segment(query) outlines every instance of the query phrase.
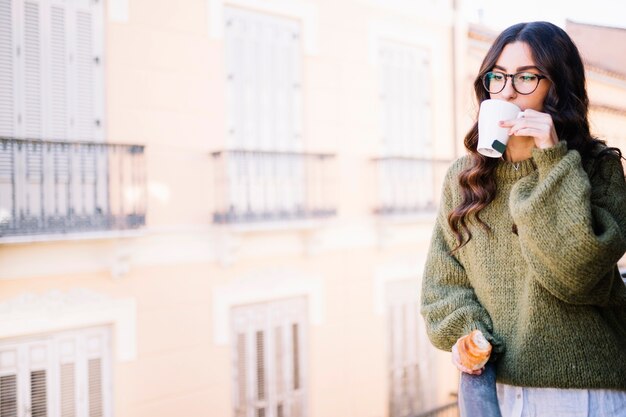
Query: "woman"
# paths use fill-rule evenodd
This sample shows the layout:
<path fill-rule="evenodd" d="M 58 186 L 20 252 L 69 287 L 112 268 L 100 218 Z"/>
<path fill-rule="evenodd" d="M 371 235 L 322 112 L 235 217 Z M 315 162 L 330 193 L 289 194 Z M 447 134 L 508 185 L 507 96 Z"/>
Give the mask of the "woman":
<path fill-rule="evenodd" d="M 626 416 L 626 289 L 616 265 L 626 250 L 626 186 L 619 152 L 591 136 L 587 117 L 588 105 L 583 64 L 575 46 L 565 31 L 547 22 L 517 24 L 503 31 L 487 53 L 473 86 L 479 103 L 487 99 L 507 100 L 522 108 L 524 117 L 499 122 L 511 135 L 502 159 L 487 158 L 476 151 L 478 134 L 476 122 L 464 140 L 469 154 L 456 161 L 448 171 L 423 278 L 422 311 L 431 342 L 438 348 L 454 352 L 453 361 L 462 372 L 481 374 L 461 366 L 457 340 L 478 328 L 492 345 L 491 361 L 496 367 L 498 400 L 503 416 Z"/>

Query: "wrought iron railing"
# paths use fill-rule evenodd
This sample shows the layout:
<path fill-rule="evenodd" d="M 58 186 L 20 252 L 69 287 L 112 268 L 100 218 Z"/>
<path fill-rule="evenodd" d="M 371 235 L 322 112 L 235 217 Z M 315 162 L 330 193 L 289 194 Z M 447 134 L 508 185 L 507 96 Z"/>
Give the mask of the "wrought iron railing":
<path fill-rule="evenodd" d="M 123 145 L 103 143 L 32 140 L 9 138 L 0 138 L 0 239 L 19 236 L 52 235 L 74 233 L 135 229 L 145 224 L 146 204 L 144 147 L 140 145 Z"/>
<path fill-rule="evenodd" d="M 393 215 L 408 215 L 433 212 L 438 206 L 442 184 L 451 161 L 402 156 L 388 156 L 373 159 L 376 171 L 376 192 L 374 213 L 384 216 Z"/>
<path fill-rule="evenodd" d="M 213 215 L 213 223 L 224 224 L 283 221 L 326 218 L 336 214 L 335 192 L 333 188 L 335 156 L 331 154 L 238 150 L 226 150 L 212 153 L 216 185 L 215 208 Z"/>

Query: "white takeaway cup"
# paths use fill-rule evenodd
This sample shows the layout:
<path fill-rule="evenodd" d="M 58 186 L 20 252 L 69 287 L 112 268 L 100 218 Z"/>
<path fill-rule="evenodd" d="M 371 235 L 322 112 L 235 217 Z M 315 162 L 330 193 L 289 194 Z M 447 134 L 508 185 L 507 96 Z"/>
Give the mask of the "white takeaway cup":
<path fill-rule="evenodd" d="M 477 151 L 483 155 L 494 158 L 498 158 L 502 156 L 506 148 L 509 138 L 508 132 L 510 128 L 498 125 L 500 121 L 513 119 L 523 117 L 523 111 L 516 105 L 508 101 L 493 99 L 483 100 L 480 106 L 478 126 L 478 140 Z"/>

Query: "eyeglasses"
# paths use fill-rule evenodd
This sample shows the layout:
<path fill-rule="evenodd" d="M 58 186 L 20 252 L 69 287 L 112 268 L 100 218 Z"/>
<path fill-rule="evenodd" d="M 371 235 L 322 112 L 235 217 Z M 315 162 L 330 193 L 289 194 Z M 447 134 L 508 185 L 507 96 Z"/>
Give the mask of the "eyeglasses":
<path fill-rule="evenodd" d="M 528 95 L 534 92 L 537 88 L 541 80 L 547 78 L 546 76 L 527 72 L 521 72 L 514 74 L 508 74 L 498 71 L 492 71 L 485 74 L 482 79 L 484 88 L 491 94 L 496 94 L 501 92 L 505 87 L 509 76 L 512 80 L 513 87 L 516 92 L 523 95 Z"/>

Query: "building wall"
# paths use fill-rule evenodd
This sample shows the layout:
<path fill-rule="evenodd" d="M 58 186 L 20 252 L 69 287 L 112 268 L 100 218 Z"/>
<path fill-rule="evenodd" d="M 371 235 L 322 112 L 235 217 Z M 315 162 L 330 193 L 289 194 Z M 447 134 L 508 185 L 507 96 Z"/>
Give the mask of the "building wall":
<path fill-rule="evenodd" d="M 372 215 L 372 158 L 381 155 L 377 47 L 379 39 L 424 48 L 430 56 L 433 83 L 432 112 L 433 158 L 449 160 L 454 157 L 452 84 L 444 81 L 452 77 L 450 37 L 454 16 L 449 3 L 429 1 L 311 1 L 189 0 L 173 7 L 167 2 L 110 0 L 105 6 L 105 137 L 108 142 L 146 144 L 148 209 L 146 227 L 131 234 L 93 234 L 80 238 L 53 238 L 1 245 L 0 300 L 6 318 L 29 317 L 29 330 L 6 328 L 0 334 L 1 341 L 77 327 L 104 325 L 112 327 L 112 390 L 115 416 L 233 415 L 232 342 L 223 338 L 232 306 L 302 295 L 307 296 L 309 323 L 306 370 L 308 405 L 307 416 L 389 416 L 388 332 L 384 305 L 386 281 L 419 280 L 435 214 L 431 213 L 394 221 Z M 305 149 L 334 153 L 338 169 L 332 181 L 337 190 L 337 217 L 319 221 L 245 226 L 214 225 L 211 221 L 216 189 L 210 152 L 227 148 L 223 23 L 220 18 L 226 5 L 289 18 L 302 24 L 303 121 Z M 450 402 L 450 393 L 456 390 L 456 374 L 446 354 L 434 354 L 432 382 L 438 389 L 431 406 Z M 13 301 L 28 294 L 39 296 L 46 313 Z M 84 294 L 96 294 L 104 298 L 96 303 Z M 78 290 L 88 291 L 74 296 L 57 296 Z M 233 302 L 224 307 L 224 296 Z"/>

